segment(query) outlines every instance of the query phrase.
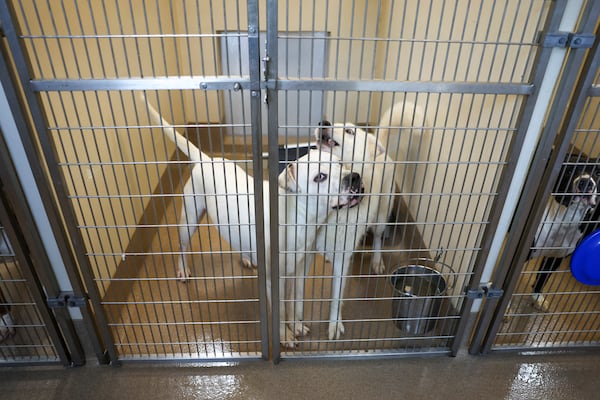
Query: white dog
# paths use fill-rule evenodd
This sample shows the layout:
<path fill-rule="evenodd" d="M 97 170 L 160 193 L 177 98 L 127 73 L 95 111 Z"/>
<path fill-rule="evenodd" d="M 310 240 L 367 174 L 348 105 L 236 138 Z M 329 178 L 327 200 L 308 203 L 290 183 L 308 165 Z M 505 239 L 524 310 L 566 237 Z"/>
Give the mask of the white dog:
<path fill-rule="evenodd" d="M 386 154 L 385 149 L 375 136 L 349 123 L 333 125 L 325 121 L 314 131 L 320 149 L 340 158 L 347 167 L 360 173 L 365 187 L 365 197 L 357 207 L 344 209 L 327 217 L 327 225 L 319 229 L 316 242 L 317 251 L 322 252 L 332 264 L 333 272 L 328 334 L 330 340 L 339 339 L 344 332 L 341 311 L 343 297 L 353 252 L 359 244 L 369 228 L 373 229 L 373 252 L 371 260 L 371 267 L 375 273 L 384 273 L 385 267 L 381 253 L 386 227 L 391 210 L 392 200 L 394 193 L 394 165 Z M 300 304 L 296 309 L 296 321 L 302 320 L 303 308 Z M 299 286 L 304 282 L 298 281 Z M 303 288 L 297 287 L 297 291 Z"/>
<path fill-rule="evenodd" d="M 341 211 L 328 217 L 327 226 L 319 230 L 316 243 L 317 250 L 322 251 L 333 266 L 333 273 L 328 335 L 330 340 L 339 339 L 344 332 L 342 313 L 342 303 L 352 254 L 369 228 L 373 231 L 373 252 L 371 260 L 371 267 L 374 272 L 380 274 L 386 272 L 381 253 L 385 233 L 393 202 L 396 181 L 400 189 L 405 176 L 416 173 L 403 163 L 395 163 L 387 153 L 386 146 L 390 147 L 396 155 L 395 159 L 405 160 L 419 160 L 418 149 L 422 145 L 423 138 L 420 130 L 411 128 L 415 126 L 429 127 L 422 108 L 410 102 L 398 102 L 386 111 L 381 118 L 377 135 L 370 134 L 350 123 L 332 125 L 327 121 L 320 123 L 320 127 L 315 130 L 315 137 L 321 149 L 330 152 L 338 157 L 350 168 L 360 173 L 364 184 L 366 197 L 358 207 Z M 303 320 L 303 308 L 301 304 L 295 309 L 296 321 Z M 302 289 L 303 281 L 298 281 L 297 291 Z"/>
<path fill-rule="evenodd" d="M 216 225 L 220 234 L 234 249 L 241 252 L 244 264 L 258 265 L 254 250 L 258 246 L 255 229 L 256 220 L 254 206 L 254 179 L 233 162 L 223 158 L 212 158 L 202 152 L 177 131 L 148 103 L 147 109 L 154 124 L 160 125 L 165 135 L 192 161 L 197 162 L 192 169 L 191 176 L 184 186 L 184 205 L 181 212 L 179 234 L 181 255 L 178 263 L 177 276 L 184 282 L 190 275 L 186 254 L 191 237 L 197 229 L 197 222 L 205 212 Z M 300 276 L 304 269 L 303 253 L 313 251 L 317 225 L 324 223 L 331 210 L 353 207 L 360 202 L 362 189 L 359 175 L 343 168 L 337 157 L 313 150 L 288 166 L 279 176 L 279 225 L 292 227 L 279 229 L 279 255 L 280 276 L 290 277 L 295 275 Z M 296 337 L 304 333 L 300 326 L 294 323 L 292 314 L 288 312 L 288 330 L 283 321 L 286 306 L 300 301 L 302 292 L 284 289 L 292 284 L 289 279 L 280 279 L 280 294 L 287 302 L 279 302 L 282 321 L 280 328 L 280 341 L 286 347 L 295 347 Z M 264 182 L 263 186 L 266 259 L 266 271 L 268 301 L 271 305 L 271 293 L 269 215 L 269 182 Z M 141 100 L 146 98 L 140 93 Z"/>

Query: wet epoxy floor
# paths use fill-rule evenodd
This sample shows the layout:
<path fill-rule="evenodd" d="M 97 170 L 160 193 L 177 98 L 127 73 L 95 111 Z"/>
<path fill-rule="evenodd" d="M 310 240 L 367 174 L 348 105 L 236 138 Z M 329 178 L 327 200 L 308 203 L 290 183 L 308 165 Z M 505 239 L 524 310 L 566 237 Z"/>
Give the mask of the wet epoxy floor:
<path fill-rule="evenodd" d="M 304 399 L 516 399 L 597 399 L 600 388 L 598 373 L 600 355 L 597 351 L 586 353 L 547 354 L 543 355 L 497 354 L 478 357 L 471 356 L 386 359 L 380 360 L 288 360 L 277 365 L 264 361 L 225 366 L 211 366 L 159 364 L 129 364 L 119 367 L 89 365 L 78 368 L 65 369 L 58 367 L 28 367 L 0 368 L 0 398 L 5 399 L 115 399 L 121 398 L 130 400 L 159 398 L 164 399 L 283 399 L 287 400 Z"/>

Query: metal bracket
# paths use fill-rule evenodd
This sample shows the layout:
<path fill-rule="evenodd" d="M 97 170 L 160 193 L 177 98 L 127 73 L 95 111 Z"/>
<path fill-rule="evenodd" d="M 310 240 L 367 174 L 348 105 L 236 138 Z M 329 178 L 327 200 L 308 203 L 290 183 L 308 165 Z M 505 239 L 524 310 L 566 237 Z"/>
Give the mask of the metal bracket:
<path fill-rule="evenodd" d="M 572 35 L 570 43 L 571 48 L 590 48 L 593 46 L 595 39 L 595 35 L 591 34 L 581 33 L 583 34 L 576 34 Z"/>
<path fill-rule="evenodd" d="M 55 298 L 47 298 L 47 305 L 51 308 L 63 308 L 67 307 L 74 308 L 78 308 L 86 306 L 88 299 L 87 295 L 80 297 L 75 296 L 73 292 L 62 292 Z"/>
<path fill-rule="evenodd" d="M 564 48 L 568 47 L 573 48 L 591 48 L 595 40 L 595 35 L 586 33 L 581 33 L 577 34 L 566 32 L 550 32 L 545 35 L 542 44 L 542 46 L 547 48 L 552 47 Z"/>
<path fill-rule="evenodd" d="M 503 289 L 495 288 L 491 287 L 493 286 L 492 281 L 487 283 L 482 283 L 478 289 L 471 289 L 466 291 L 466 295 L 468 299 L 496 298 L 501 298 L 504 293 Z"/>
<path fill-rule="evenodd" d="M 563 48 L 567 47 L 569 40 L 570 33 L 566 32 L 548 32 L 545 36 L 543 40 L 542 47 L 558 47 Z"/>

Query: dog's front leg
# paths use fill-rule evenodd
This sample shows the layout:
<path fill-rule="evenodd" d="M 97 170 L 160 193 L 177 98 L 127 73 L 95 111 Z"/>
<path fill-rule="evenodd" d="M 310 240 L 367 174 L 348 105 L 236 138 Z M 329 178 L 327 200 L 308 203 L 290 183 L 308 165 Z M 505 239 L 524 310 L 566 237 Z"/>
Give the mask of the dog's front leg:
<path fill-rule="evenodd" d="M 292 290 L 293 284 L 287 275 L 283 276 L 280 276 L 279 281 L 280 294 L 279 309 L 280 342 L 284 348 L 292 349 L 296 347 L 297 342 L 294 333 L 287 326 L 286 309 L 287 305 L 291 303 L 291 299 L 290 295 Z M 289 314 L 290 318 L 293 314 Z"/>
<path fill-rule="evenodd" d="M 377 199 L 377 217 L 375 221 L 375 225 L 373 228 L 373 251 L 371 259 L 371 268 L 374 273 L 379 274 L 383 274 L 385 271 L 385 266 L 382 255 L 383 242 L 385 239 L 386 232 L 388 228 L 388 221 L 390 213 L 391 199 L 385 196 Z"/>
<path fill-rule="evenodd" d="M 310 328 L 303 323 L 304 317 L 304 297 L 306 278 L 310 271 L 310 267 L 314 259 L 314 254 L 306 254 L 305 256 L 299 255 L 296 263 L 295 274 L 295 287 L 293 299 L 293 306 L 292 310 L 294 318 L 293 325 L 290 327 L 296 336 L 304 336 L 310 334 Z"/>
<path fill-rule="evenodd" d="M 378 224 L 375 228 L 373 234 L 373 251 L 371 259 L 371 270 L 377 274 L 383 274 L 385 271 L 385 265 L 383 261 L 381 252 L 383 245 L 384 236 L 386 227 Z"/>
<path fill-rule="evenodd" d="M 330 340 L 336 340 L 341 338 L 345 331 L 345 330 L 342 320 L 341 308 L 342 310 L 344 292 L 346 284 L 348 270 L 350 266 L 351 254 L 342 253 L 337 255 L 336 253 L 333 264 L 333 274 L 329 323 L 328 336 Z"/>

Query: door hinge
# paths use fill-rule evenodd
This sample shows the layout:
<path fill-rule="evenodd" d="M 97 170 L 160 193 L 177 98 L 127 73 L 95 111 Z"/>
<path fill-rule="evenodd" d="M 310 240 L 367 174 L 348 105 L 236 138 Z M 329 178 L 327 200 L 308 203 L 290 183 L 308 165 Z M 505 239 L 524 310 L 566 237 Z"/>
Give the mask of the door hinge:
<path fill-rule="evenodd" d="M 53 298 L 47 298 L 47 303 L 48 307 L 53 308 L 63 308 L 67 307 L 72 308 L 78 308 L 86 306 L 88 299 L 87 295 L 81 296 L 75 296 L 73 292 L 61 292 L 57 297 Z"/>
<path fill-rule="evenodd" d="M 595 35 L 587 33 L 583 33 L 555 32 L 549 32 L 544 37 L 542 44 L 543 47 L 555 47 L 564 48 L 568 47 L 573 48 L 590 48 L 593 46 L 595 39 Z"/>
<path fill-rule="evenodd" d="M 492 283 L 490 282 L 488 283 L 482 283 L 479 288 L 475 289 L 470 289 L 466 291 L 466 295 L 468 299 L 496 298 L 501 298 L 504 293 L 503 289 L 498 288 L 494 288 Z"/>

